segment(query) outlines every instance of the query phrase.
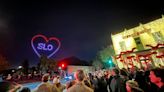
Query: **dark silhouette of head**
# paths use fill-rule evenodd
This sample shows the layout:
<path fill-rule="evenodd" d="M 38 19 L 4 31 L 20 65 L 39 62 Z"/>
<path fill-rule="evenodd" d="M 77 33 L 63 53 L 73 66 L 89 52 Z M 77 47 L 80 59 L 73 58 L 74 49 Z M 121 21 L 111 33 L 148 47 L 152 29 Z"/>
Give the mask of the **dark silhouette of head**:
<path fill-rule="evenodd" d="M 116 68 L 115 68 L 112 70 L 113 74 L 114 75 L 119 75 L 119 70 Z"/>
<path fill-rule="evenodd" d="M 48 82 L 50 77 L 49 74 L 44 74 L 42 77 L 42 82 Z"/>
<path fill-rule="evenodd" d="M 24 88 L 23 87 L 21 91 L 18 92 L 31 92 L 29 88 L 25 87 Z"/>
<path fill-rule="evenodd" d="M 85 75 L 83 71 L 84 70 L 77 70 L 74 76 L 75 76 L 76 80 L 81 81 L 83 81 L 85 77 Z"/>

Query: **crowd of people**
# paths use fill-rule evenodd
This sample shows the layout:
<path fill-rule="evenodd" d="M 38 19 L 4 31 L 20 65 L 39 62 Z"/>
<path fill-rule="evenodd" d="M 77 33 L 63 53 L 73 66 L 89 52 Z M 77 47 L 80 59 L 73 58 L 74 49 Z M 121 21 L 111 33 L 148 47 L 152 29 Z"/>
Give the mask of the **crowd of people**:
<path fill-rule="evenodd" d="M 42 75 L 40 74 L 34 75 L 30 74 L 26 75 L 20 74 L 14 74 L 16 73 L 12 74 L 9 73 L 9 74 L 5 76 L 1 76 L 4 77 L 2 79 L 7 81 L 21 83 L 26 83 L 27 80 L 27 82 L 32 81 L 40 81 L 42 77 Z"/>
<path fill-rule="evenodd" d="M 62 91 L 66 90 L 66 92 L 164 92 L 164 69 L 162 68 L 149 69 L 147 70 L 137 69 L 135 66 L 134 68 L 128 69 L 119 69 L 115 68 L 106 70 L 100 70 L 92 72 L 88 74 L 87 74 L 82 70 L 77 70 L 74 74 L 75 80 L 71 80 L 65 84 L 60 83 L 60 76 L 56 76 L 53 78 L 53 82 L 51 84 L 50 79 L 51 79 L 50 74 L 44 74 L 42 77 L 42 82 L 32 91 L 37 92 L 64 92 Z M 31 92 L 29 88 L 24 88 L 19 84 L 13 84 L 10 82 L 8 82 L 4 81 L 0 83 L 0 92 L 17 92 L 15 91 L 19 89 L 19 92 Z"/>

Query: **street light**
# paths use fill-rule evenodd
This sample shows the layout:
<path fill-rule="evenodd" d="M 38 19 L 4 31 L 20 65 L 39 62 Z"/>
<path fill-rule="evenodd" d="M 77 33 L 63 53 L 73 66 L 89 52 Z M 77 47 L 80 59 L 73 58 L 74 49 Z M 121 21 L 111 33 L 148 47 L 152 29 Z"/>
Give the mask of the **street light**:
<path fill-rule="evenodd" d="M 65 64 L 62 64 L 61 67 L 64 68 L 65 66 Z"/>
<path fill-rule="evenodd" d="M 21 69 L 22 67 L 23 66 L 18 66 L 18 69 Z"/>

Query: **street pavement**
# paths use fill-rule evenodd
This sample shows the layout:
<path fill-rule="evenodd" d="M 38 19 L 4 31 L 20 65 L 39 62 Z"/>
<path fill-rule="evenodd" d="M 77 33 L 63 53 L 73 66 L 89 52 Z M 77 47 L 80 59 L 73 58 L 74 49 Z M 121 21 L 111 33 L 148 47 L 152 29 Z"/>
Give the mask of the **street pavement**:
<path fill-rule="evenodd" d="M 36 87 L 42 82 L 35 82 L 31 83 L 27 83 L 21 85 L 24 87 L 26 87 L 30 88 L 31 91 L 34 92 L 32 91 L 36 89 Z M 60 82 L 65 85 L 69 80 L 63 79 L 61 79 Z M 62 91 L 65 92 L 66 92 L 66 90 Z M 51 81 L 50 81 L 51 83 L 53 82 Z"/>

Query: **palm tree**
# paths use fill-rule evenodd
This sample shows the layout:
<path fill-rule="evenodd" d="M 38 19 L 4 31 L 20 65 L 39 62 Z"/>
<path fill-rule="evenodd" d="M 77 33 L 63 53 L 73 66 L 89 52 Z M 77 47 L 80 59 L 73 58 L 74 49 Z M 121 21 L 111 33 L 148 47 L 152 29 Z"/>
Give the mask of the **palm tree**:
<path fill-rule="evenodd" d="M 22 62 L 23 71 L 25 75 L 26 74 L 27 76 L 28 72 L 29 66 L 29 61 L 30 60 L 26 59 Z"/>
<path fill-rule="evenodd" d="M 48 69 L 48 60 L 47 56 L 42 55 L 40 58 L 40 67 L 41 73 L 46 73 Z"/>
<path fill-rule="evenodd" d="M 55 60 L 51 59 L 48 59 L 49 68 L 50 70 L 54 70 L 54 68 L 55 68 L 57 64 Z"/>

